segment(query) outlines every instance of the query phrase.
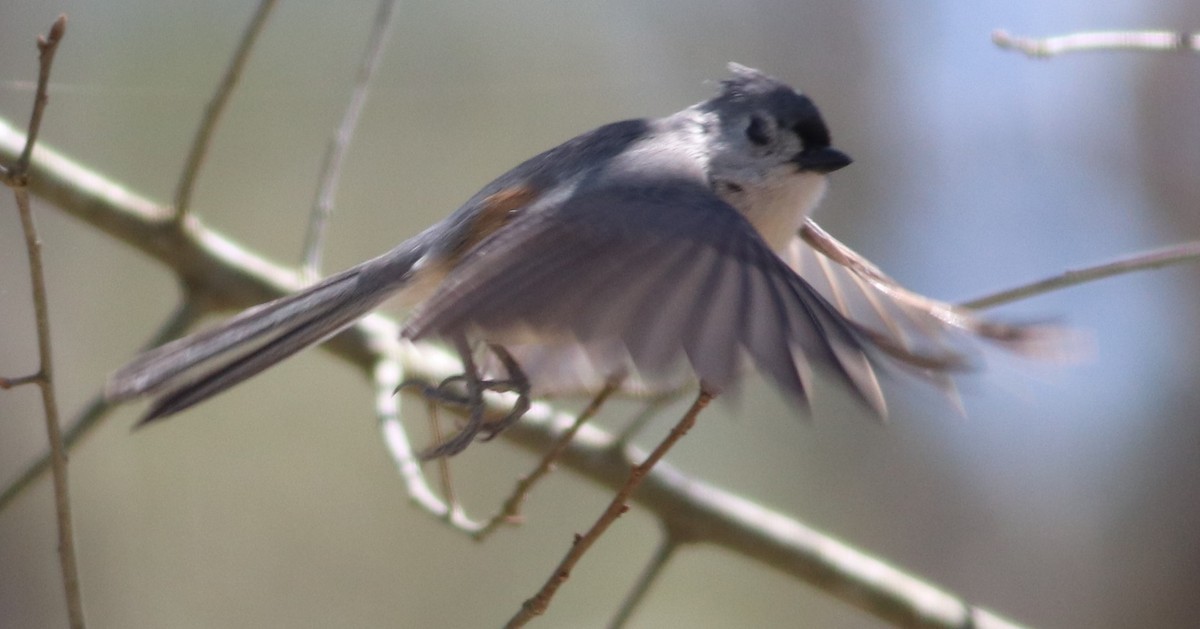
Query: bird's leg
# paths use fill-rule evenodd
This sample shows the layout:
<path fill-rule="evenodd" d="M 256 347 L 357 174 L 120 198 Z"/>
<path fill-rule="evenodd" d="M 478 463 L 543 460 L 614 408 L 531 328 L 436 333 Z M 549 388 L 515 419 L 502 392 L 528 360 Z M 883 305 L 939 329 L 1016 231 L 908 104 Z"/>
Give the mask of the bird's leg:
<path fill-rule="evenodd" d="M 500 421 L 487 427 L 483 441 L 488 441 L 521 418 L 530 409 L 530 394 L 531 386 L 527 377 L 515 359 L 502 345 L 490 344 L 489 348 L 505 368 L 507 375 L 507 380 L 488 381 L 487 389 L 495 391 L 515 391 L 518 397 L 508 415 Z"/>
<path fill-rule="evenodd" d="M 503 346 L 491 344 L 489 348 L 505 368 L 508 376 L 504 379 L 483 380 L 465 338 L 455 339 L 455 346 L 463 363 L 464 373 L 448 377 L 435 386 L 419 380 L 406 380 L 397 387 L 397 392 L 414 387 L 428 400 L 437 404 L 465 409 L 469 412 L 467 422 L 458 434 L 446 441 L 422 453 L 421 458 L 427 460 L 459 453 L 473 441 L 476 435 L 483 431 L 485 440 L 489 440 L 523 416 L 530 406 L 530 382 L 516 361 Z M 484 411 L 483 396 L 484 391 L 505 392 L 516 392 L 518 397 L 509 413 L 501 420 L 485 427 L 483 420 Z"/>
<path fill-rule="evenodd" d="M 435 388 L 426 386 L 424 390 L 430 398 L 440 402 L 449 402 L 465 406 L 469 411 L 467 422 L 458 434 L 446 441 L 427 450 L 420 455 L 423 460 L 430 460 L 459 453 L 471 443 L 482 427 L 484 410 L 483 398 L 484 384 L 480 377 L 469 344 L 461 334 L 453 341 L 463 363 L 464 371 L 462 375 L 448 378 Z M 465 387 L 465 395 L 460 395 L 447 392 L 446 386 L 461 381 Z"/>

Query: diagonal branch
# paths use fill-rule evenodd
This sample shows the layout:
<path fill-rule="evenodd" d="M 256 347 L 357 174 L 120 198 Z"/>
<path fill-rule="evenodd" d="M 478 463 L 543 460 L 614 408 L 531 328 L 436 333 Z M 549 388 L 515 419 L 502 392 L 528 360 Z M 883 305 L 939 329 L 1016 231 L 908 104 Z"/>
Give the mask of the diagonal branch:
<path fill-rule="evenodd" d="M 275 0 L 262 0 L 246 29 L 225 73 L 212 98 L 206 107 L 204 115 L 195 135 L 174 195 L 174 205 L 176 220 L 183 220 L 190 208 L 190 202 L 195 183 L 211 142 L 214 131 L 247 62 L 249 55 L 275 4 Z"/>
<path fill-rule="evenodd" d="M 698 415 L 708 406 L 714 396 L 701 385 L 700 391 L 694 403 L 654 450 L 644 458 L 643 462 L 632 467 L 627 480 L 616 493 L 602 515 L 584 535 L 576 535 L 569 551 L 537 594 L 526 601 L 516 615 L 507 623 L 506 627 L 514 628 L 523 626 L 535 617 L 544 613 L 557 590 L 568 578 L 574 567 L 586 552 L 621 515 L 628 511 L 628 502 L 647 477 L 666 454 L 694 425 Z"/>
<path fill-rule="evenodd" d="M 522 505 L 534 485 L 551 472 L 559 456 L 583 425 L 597 414 L 608 398 L 617 391 L 617 383 L 611 380 L 591 401 L 585 409 L 579 413 L 572 425 L 559 436 L 553 446 L 546 451 L 533 471 L 519 480 L 513 491 L 505 501 L 500 509 L 474 536 L 478 540 L 482 541 L 495 531 L 501 524 L 513 522 L 519 518 Z"/>
<path fill-rule="evenodd" d="M 302 263 L 302 273 L 307 280 L 315 280 L 319 277 L 321 260 L 328 224 L 347 151 L 365 104 L 372 77 L 383 54 L 392 22 L 395 0 L 381 0 L 356 78 L 356 83 L 342 120 L 327 148 L 316 199 L 310 215 Z"/>

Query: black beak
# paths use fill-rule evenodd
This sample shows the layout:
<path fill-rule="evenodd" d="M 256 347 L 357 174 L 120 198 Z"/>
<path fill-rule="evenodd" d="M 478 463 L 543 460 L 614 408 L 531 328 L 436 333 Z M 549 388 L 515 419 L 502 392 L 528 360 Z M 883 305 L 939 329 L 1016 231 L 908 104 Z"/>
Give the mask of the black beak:
<path fill-rule="evenodd" d="M 804 149 L 791 160 L 798 165 L 801 171 L 812 171 L 822 173 L 829 173 L 840 169 L 852 163 L 851 158 L 844 153 L 830 147 Z"/>

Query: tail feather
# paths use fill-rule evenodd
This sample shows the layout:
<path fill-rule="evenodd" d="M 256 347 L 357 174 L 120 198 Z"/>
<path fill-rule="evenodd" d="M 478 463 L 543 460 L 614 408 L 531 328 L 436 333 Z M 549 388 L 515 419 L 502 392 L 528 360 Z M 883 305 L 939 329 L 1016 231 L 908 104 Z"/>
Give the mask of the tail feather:
<path fill-rule="evenodd" d="M 304 314 L 310 319 L 328 310 L 329 306 L 354 279 L 354 274 L 347 271 L 297 293 L 248 309 L 217 326 L 165 344 L 141 354 L 111 376 L 106 388 L 106 396 L 112 401 L 122 401 L 158 391 L 204 362 L 276 331 L 281 326 Z"/>
<path fill-rule="evenodd" d="M 337 308 L 338 302 L 328 304 L 320 313 L 302 320 L 292 321 L 286 329 L 263 344 L 244 349 L 238 354 L 205 372 L 197 378 L 167 391 L 156 399 L 147 414 L 140 420 L 139 425 L 180 412 L 242 382 L 305 348 L 318 343 L 336 334 L 370 311 L 377 304 L 364 302 L 355 304 L 353 308 Z"/>
<path fill-rule="evenodd" d="M 215 327 L 169 343 L 144 353 L 113 374 L 106 387 L 106 395 L 110 400 L 121 401 L 144 395 L 154 395 L 156 399 L 141 424 L 173 414 L 209 398 L 251 377 L 307 347 L 333 336 L 379 305 L 404 283 L 382 281 L 365 265 L 347 270 L 299 292 L 250 309 Z"/>

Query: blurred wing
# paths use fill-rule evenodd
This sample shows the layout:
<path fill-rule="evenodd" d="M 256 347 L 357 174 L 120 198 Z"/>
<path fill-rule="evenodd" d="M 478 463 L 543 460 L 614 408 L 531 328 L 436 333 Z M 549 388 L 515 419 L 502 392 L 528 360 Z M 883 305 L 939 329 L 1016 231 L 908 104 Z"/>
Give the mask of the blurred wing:
<path fill-rule="evenodd" d="M 466 336 L 514 348 L 536 389 L 541 381 L 594 383 L 615 375 L 629 375 L 645 381 L 677 382 L 678 367 L 686 363 L 705 386 L 717 392 L 731 385 L 745 356 L 793 400 L 805 405 L 811 364 L 832 372 L 881 416 L 886 409 L 869 357 L 875 347 L 869 336 L 841 315 L 773 253 L 746 219 L 698 182 L 678 181 L 654 185 L 631 183 L 578 192 L 562 200 L 541 199 L 466 255 L 438 289 L 407 322 L 404 334 L 409 338 Z M 924 368 L 952 368 L 957 360 L 910 357 Z"/>
<path fill-rule="evenodd" d="M 834 238 L 809 218 L 789 246 L 785 256 L 787 263 L 827 298 L 840 313 L 861 326 L 875 331 L 877 343 L 890 345 L 900 351 L 922 354 L 953 353 L 968 355 L 972 353 L 972 343 L 978 339 L 989 341 L 1015 353 L 1029 356 L 1045 354 L 1055 343 L 1061 331 L 1053 326 L 1037 325 L 1010 325 L 986 320 L 970 310 L 932 299 L 905 289 L 867 260 Z M 926 370 L 926 374 L 956 403 L 960 404 L 952 381 L 946 373 Z"/>

